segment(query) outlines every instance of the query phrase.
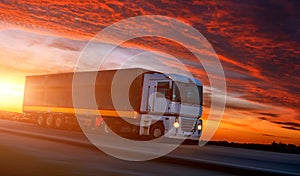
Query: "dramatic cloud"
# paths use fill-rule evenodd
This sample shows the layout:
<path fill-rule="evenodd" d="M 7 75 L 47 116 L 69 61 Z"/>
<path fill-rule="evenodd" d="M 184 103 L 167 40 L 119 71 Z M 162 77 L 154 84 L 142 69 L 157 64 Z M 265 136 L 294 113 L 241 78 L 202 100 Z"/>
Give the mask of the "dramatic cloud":
<path fill-rule="evenodd" d="M 279 117 L 279 114 L 271 113 L 264 113 L 263 112 L 259 113 L 259 114 L 272 117 L 276 118 Z"/>
<path fill-rule="evenodd" d="M 1 3 L 0 18 L 11 25 L 42 32 L 51 31 L 56 34 L 80 39 L 94 36 L 103 28 L 120 20 L 138 15 L 160 14 L 178 18 L 192 25 L 205 35 L 213 45 L 226 69 L 225 73 L 227 77 L 229 90 L 233 92 L 239 92 L 242 98 L 280 106 L 296 107 L 299 103 L 299 84 L 300 78 L 298 70 L 300 66 L 299 21 L 299 13 L 296 9 L 298 2 L 293 1 L 289 3 L 277 1 L 273 2 L 250 2 L 246 1 L 236 2 L 193 2 L 187 1 L 179 4 L 162 1 L 149 2 L 143 1 L 135 3 L 129 2 L 100 2 L 96 1 L 78 2 L 66 2 L 53 1 L 49 2 L 31 1 L 23 1 Z M 153 40 L 149 38 L 133 40 L 132 42 L 135 46 L 167 52 L 171 52 L 176 56 L 191 60 L 192 56 L 178 45 L 164 40 Z M 68 45 L 66 49 L 75 49 Z M 150 26 L 146 28 L 153 30 Z"/>
<path fill-rule="evenodd" d="M 262 136 L 273 137 L 279 138 L 288 139 L 290 137 L 282 136 L 278 136 L 270 134 L 261 134 Z"/>
<path fill-rule="evenodd" d="M 300 130 L 300 123 L 292 122 L 286 122 L 272 121 L 272 123 L 274 123 L 282 125 L 282 128 L 290 129 L 295 130 Z"/>

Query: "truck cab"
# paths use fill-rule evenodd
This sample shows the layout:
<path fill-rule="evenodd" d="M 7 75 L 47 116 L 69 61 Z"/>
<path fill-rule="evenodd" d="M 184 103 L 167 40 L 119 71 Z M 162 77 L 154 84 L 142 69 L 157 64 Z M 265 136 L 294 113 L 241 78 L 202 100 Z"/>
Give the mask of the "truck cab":
<path fill-rule="evenodd" d="M 201 134 L 202 126 L 202 122 L 201 118 L 202 114 L 202 92 L 203 90 L 201 81 L 184 76 L 175 74 L 149 73 L 145 73 L 144 79 L 141 104 L 140 108 L 141 118 L 139 135 L 149 135 L 154 139 L 163 135 L 170 138 L 185 138 L 194 140 L 198 140 Z"/>

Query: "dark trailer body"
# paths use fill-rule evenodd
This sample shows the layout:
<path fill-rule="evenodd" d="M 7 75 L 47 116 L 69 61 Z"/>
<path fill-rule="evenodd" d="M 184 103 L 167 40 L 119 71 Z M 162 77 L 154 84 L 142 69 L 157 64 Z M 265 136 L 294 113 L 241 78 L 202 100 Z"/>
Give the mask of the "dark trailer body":
<path fill-rule="evenodd" d="M 63 73 L 59 74 L 27 76 L 26 79 L 23 106 L 50 107 L 69 108 L 73 108 L 73 101 L 72 97 L 73 79 L 74 73 Z M 114 105 L 112 101 L 112 84 L 116 70 L 98 71 L 95 82 L 93 82 L 93 77 L 95 76 L 95 72 L 76 72 L 76 78 L 83 81 L 74 84 L 80 86 L 74 89 L 82 93 L 94 87 L 94 93 L 98 108 L 101 109 L 114 110 Z M 132 110 L 139 111 L 139 106 L 140 104 L 143 78 L 143 74 L 150 71 L 139 69 L 125 69 L 117 71 L 119 75 L 138 75 L 131 84 L 129 90 L 130 105 L 123 103 L 119 110 Z M 120 92 L 114 91 L 115 95 L 113 96 L 125 97 L 124 88 L 128 83 L 126 79 L 122 80 L 118 78 L 118 84 L 114 83 L 114 88 Z M 76 108 L 89 109 L 93 109 L 94 106 L 89 102 L 80 103 L 82 106 Z"/>

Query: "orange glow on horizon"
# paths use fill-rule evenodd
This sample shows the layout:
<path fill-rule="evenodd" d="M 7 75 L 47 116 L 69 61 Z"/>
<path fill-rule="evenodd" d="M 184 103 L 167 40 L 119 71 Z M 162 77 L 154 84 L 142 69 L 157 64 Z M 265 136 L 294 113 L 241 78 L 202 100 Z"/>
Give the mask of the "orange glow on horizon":
<path fill-rule="evenodd" d="M 20 83 L 16 83 L 7 81 L 0 80 L 0 109 L 3 110 L 7 110 L 11 111 L 20 112 L 22 111 L 22 105 L 23 99 L 24 85 Z"/>

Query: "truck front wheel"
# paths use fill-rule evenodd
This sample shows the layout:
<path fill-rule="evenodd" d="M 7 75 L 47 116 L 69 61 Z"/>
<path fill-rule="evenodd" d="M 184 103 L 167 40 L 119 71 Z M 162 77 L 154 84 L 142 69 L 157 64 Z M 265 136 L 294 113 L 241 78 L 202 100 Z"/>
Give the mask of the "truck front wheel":
<path fill-rule="evenodd" d="M 153 124 L 150 129 L 150 137 L 151 139 L 155 139 L 160 137 L 164 135 L 164 128 L 162 124 L 160 123 L 155 123 L 157 124 Z"/>

